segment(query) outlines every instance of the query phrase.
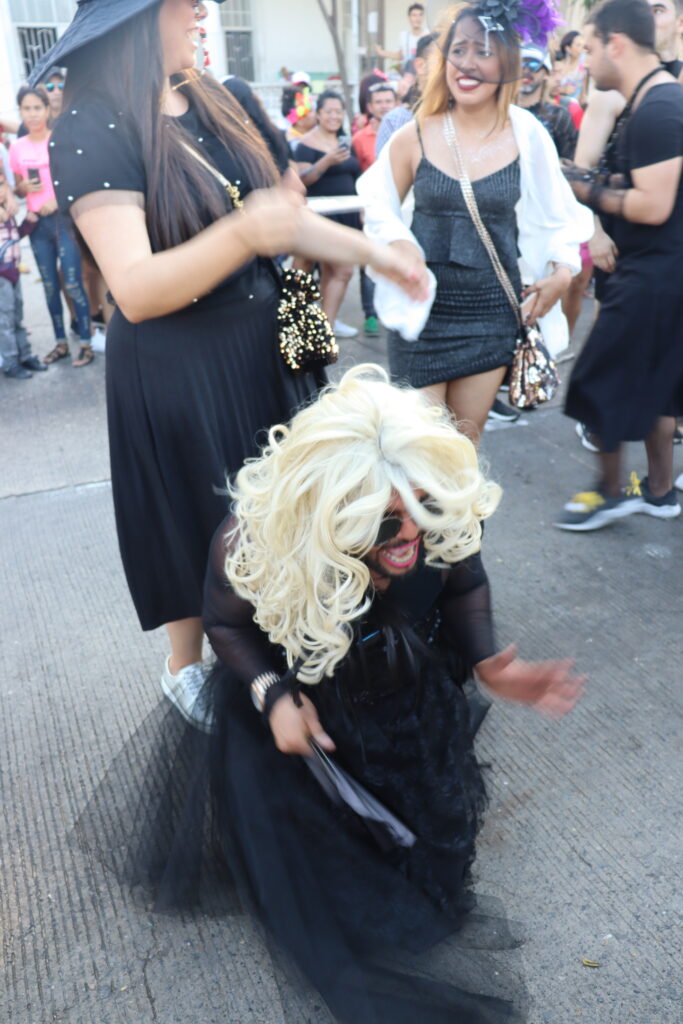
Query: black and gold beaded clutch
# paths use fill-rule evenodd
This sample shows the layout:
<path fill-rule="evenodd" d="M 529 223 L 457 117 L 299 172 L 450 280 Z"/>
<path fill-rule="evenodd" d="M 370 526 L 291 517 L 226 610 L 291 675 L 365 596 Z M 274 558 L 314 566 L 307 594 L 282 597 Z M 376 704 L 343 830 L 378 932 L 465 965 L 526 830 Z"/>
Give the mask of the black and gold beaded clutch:
<path fill-rule="evenodd" d="M 272 260 L 271 266 L 282 291 L 277 313 L 279 346 L 284 361 L 291 370 L 297 372 L 308 372 L 336 362 L 339 352 L 333 329 L 325 313 L 319 304 L 321 297 L 317 284 L 311 275 L 301 270 L 283 270 L 278 262 Z M 244 206 L 239 189 L 192 147 L 183 141 L 182 146 L 221 183 L 227 194 L 234 210 L 242 211 Z"/>
<path fill-rule="evenodd" d="M 294 372 L 308 372 L 336 362 L 339 352 L 333 329 L 325 313 L 319 304 L 321 296 L 314 278 L 303 270 L 278 270 L 281 294 L 277 312 L 279 345 L 282 356 L 287 366 Z"/>

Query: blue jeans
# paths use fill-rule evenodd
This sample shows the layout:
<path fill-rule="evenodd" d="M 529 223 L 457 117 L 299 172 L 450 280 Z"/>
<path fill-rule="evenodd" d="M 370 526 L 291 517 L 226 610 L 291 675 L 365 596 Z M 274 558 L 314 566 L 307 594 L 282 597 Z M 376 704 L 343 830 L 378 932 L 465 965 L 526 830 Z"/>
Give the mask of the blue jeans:
<path fill-rule="evenodd" d="M 61 284 L 58 272 L 58 260 L 62 270 L 65 290 L 73 302 L 76 311 L 80 340 L 87 344 L 91 338 L 90 305 L 82 282 L 80 253 L 72 230 L 68 222 L 58 211 L 48 216 L 41 217 L 30 237 L 31 245 L 42 280 L 47 304 L 57 342 L 66 340 L 61 297 Z"/>

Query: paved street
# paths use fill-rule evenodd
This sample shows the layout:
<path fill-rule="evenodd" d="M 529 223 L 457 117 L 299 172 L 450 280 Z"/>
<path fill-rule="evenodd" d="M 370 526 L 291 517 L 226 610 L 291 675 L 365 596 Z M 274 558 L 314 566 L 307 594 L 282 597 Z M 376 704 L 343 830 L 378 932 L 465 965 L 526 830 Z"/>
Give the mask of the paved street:
<path fill-rule="evenodd" d="M 519 955 L 532 1002 L 531 1024 L 683 1024 L 683 723 L 682 662 L 683 518 L 668 523 L 637 515 L 591 535 L 566 535 L 550 523 L 568 496 L 591 485 L 594 465 L 556 404 L 526 416 L 527 423 L 485 434 L 483 454 L 506 496 L 486 533 L 485 560 L 492 580 L 500 641 L 518 641 L 522 655 L 538 658 L 572 654 L 591 679 L 584 702 L 566 721 L 554 725 L 527 711 L 498 705 L 489 716 L 478 740 L 481 757 L 490 763 L 491 804 L 476 866 L 479 889 L 500 899 L 527 937 Z M 0 644 L 0 759 L 3 826 L 0 836 L 0 921 L 5 975 L 0 986 L 0 1024 L 272 1024 L 329 1021 L 314 999 L 284 1013 L 286 988 L 246 920 L 214 917 L 158 918 L 137 909 L 105 871 L 87 864 L 70 835 L 75 819 L 118 751 L 158 702 L 165 636 L 140 633 L 119 563 L 111 502 L 104 402 L 105 358 L 99 355 L 94 365 L 77 371 L 65 360 L 27 383 L 0 378 L 0 598 L 2 609 Z M 23 277 L 34 350 L 43 356 L 52 346 L 47 314 L 35 272 Z M 343 362 L 384 359 L 384 343 L 366 340 L 345 344 Z M 361 324 L 356 280 L 342 317 Z M 643 447 L 633 445 L 628 467 L 644 472 Z M 676 470 L 683 471 L 683 450 L 677 449 Z"/>

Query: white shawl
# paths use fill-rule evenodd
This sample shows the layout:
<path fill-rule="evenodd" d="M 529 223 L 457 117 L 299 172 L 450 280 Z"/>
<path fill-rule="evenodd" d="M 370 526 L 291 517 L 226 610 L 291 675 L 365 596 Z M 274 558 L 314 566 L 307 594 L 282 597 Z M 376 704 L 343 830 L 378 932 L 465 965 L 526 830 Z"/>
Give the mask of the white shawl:
<path fill-rule="evenodd" d="M 549 134 L 533 114 L 513 104 L 510 108 L 510 120 L 520 154 L 520 176 L 521 196 L 515 208 L 522 277 L 528 283 L 550 273 L 552 262 L 566 264 L 575 275 L 581 270 L 580 243 L 590 240 L 594 231 L 593 214 L 577 202 L 562 173 L 555 147 Z M 391 139 L 381 152 L 375 164 L 358 179 L 357 192 L 366 202 L 364 231 L 375 241 L 386 244 L 393 241 L 406 240 L 420 247 L 410 229 L 413 203 L 412 189 L 402 209 L 392 171 L 390 159 Z M 376 276 L 375 306 L 379 317 L 388 328 L 398 330 L 408 340 L 416 340 L 426 323 L 433 300 L 433 295 L 424 303 L 413 303 L 399 287 L 383 277 Z M 545 341 L 554 356 L 569 344 L 567 323 L 559 302 L 539 321 Z"/>

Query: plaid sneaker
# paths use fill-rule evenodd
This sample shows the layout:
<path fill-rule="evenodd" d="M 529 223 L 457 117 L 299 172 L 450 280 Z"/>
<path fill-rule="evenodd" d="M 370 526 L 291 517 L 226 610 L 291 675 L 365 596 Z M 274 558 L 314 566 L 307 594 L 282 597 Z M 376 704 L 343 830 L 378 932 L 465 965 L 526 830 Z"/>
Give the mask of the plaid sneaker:
<path fill-rule="evenodd" d="M 681 506 L 677 498 L 675 487 L 664 495 L 657 497 L 653 495 L 649 488 L 648 478 L 646 476 L 641 482 L 641 487 L 643 500 L 643 504 L 637 511 L 659 518 L 666 519 L 678 517 L 681 513 Z"/>
<path fill-rule="evenodd" d="M 564 507 L 561 518 L 554 525 L 560 529 L 577 532 L 585 532 L 600 529 L 614 521 L 642 510 L 643 500 L 639 481 L 635 473 L 631 473 L 630 485 L 617 497 L 610 497 L 598 490 L 577 493 Z"/>
<path fill-rule="evenodd" d="M 212 664 L 208 659 L 185 667 L 175 674 L 171 673 L 169 668 L 170 656 L 165 661 L 161 681 L 161 688 L 166 697 L 189 723 L 204 732 L 211 733 L 215 727 L 213 713 L 209 705 L 205 683 Z"/>

